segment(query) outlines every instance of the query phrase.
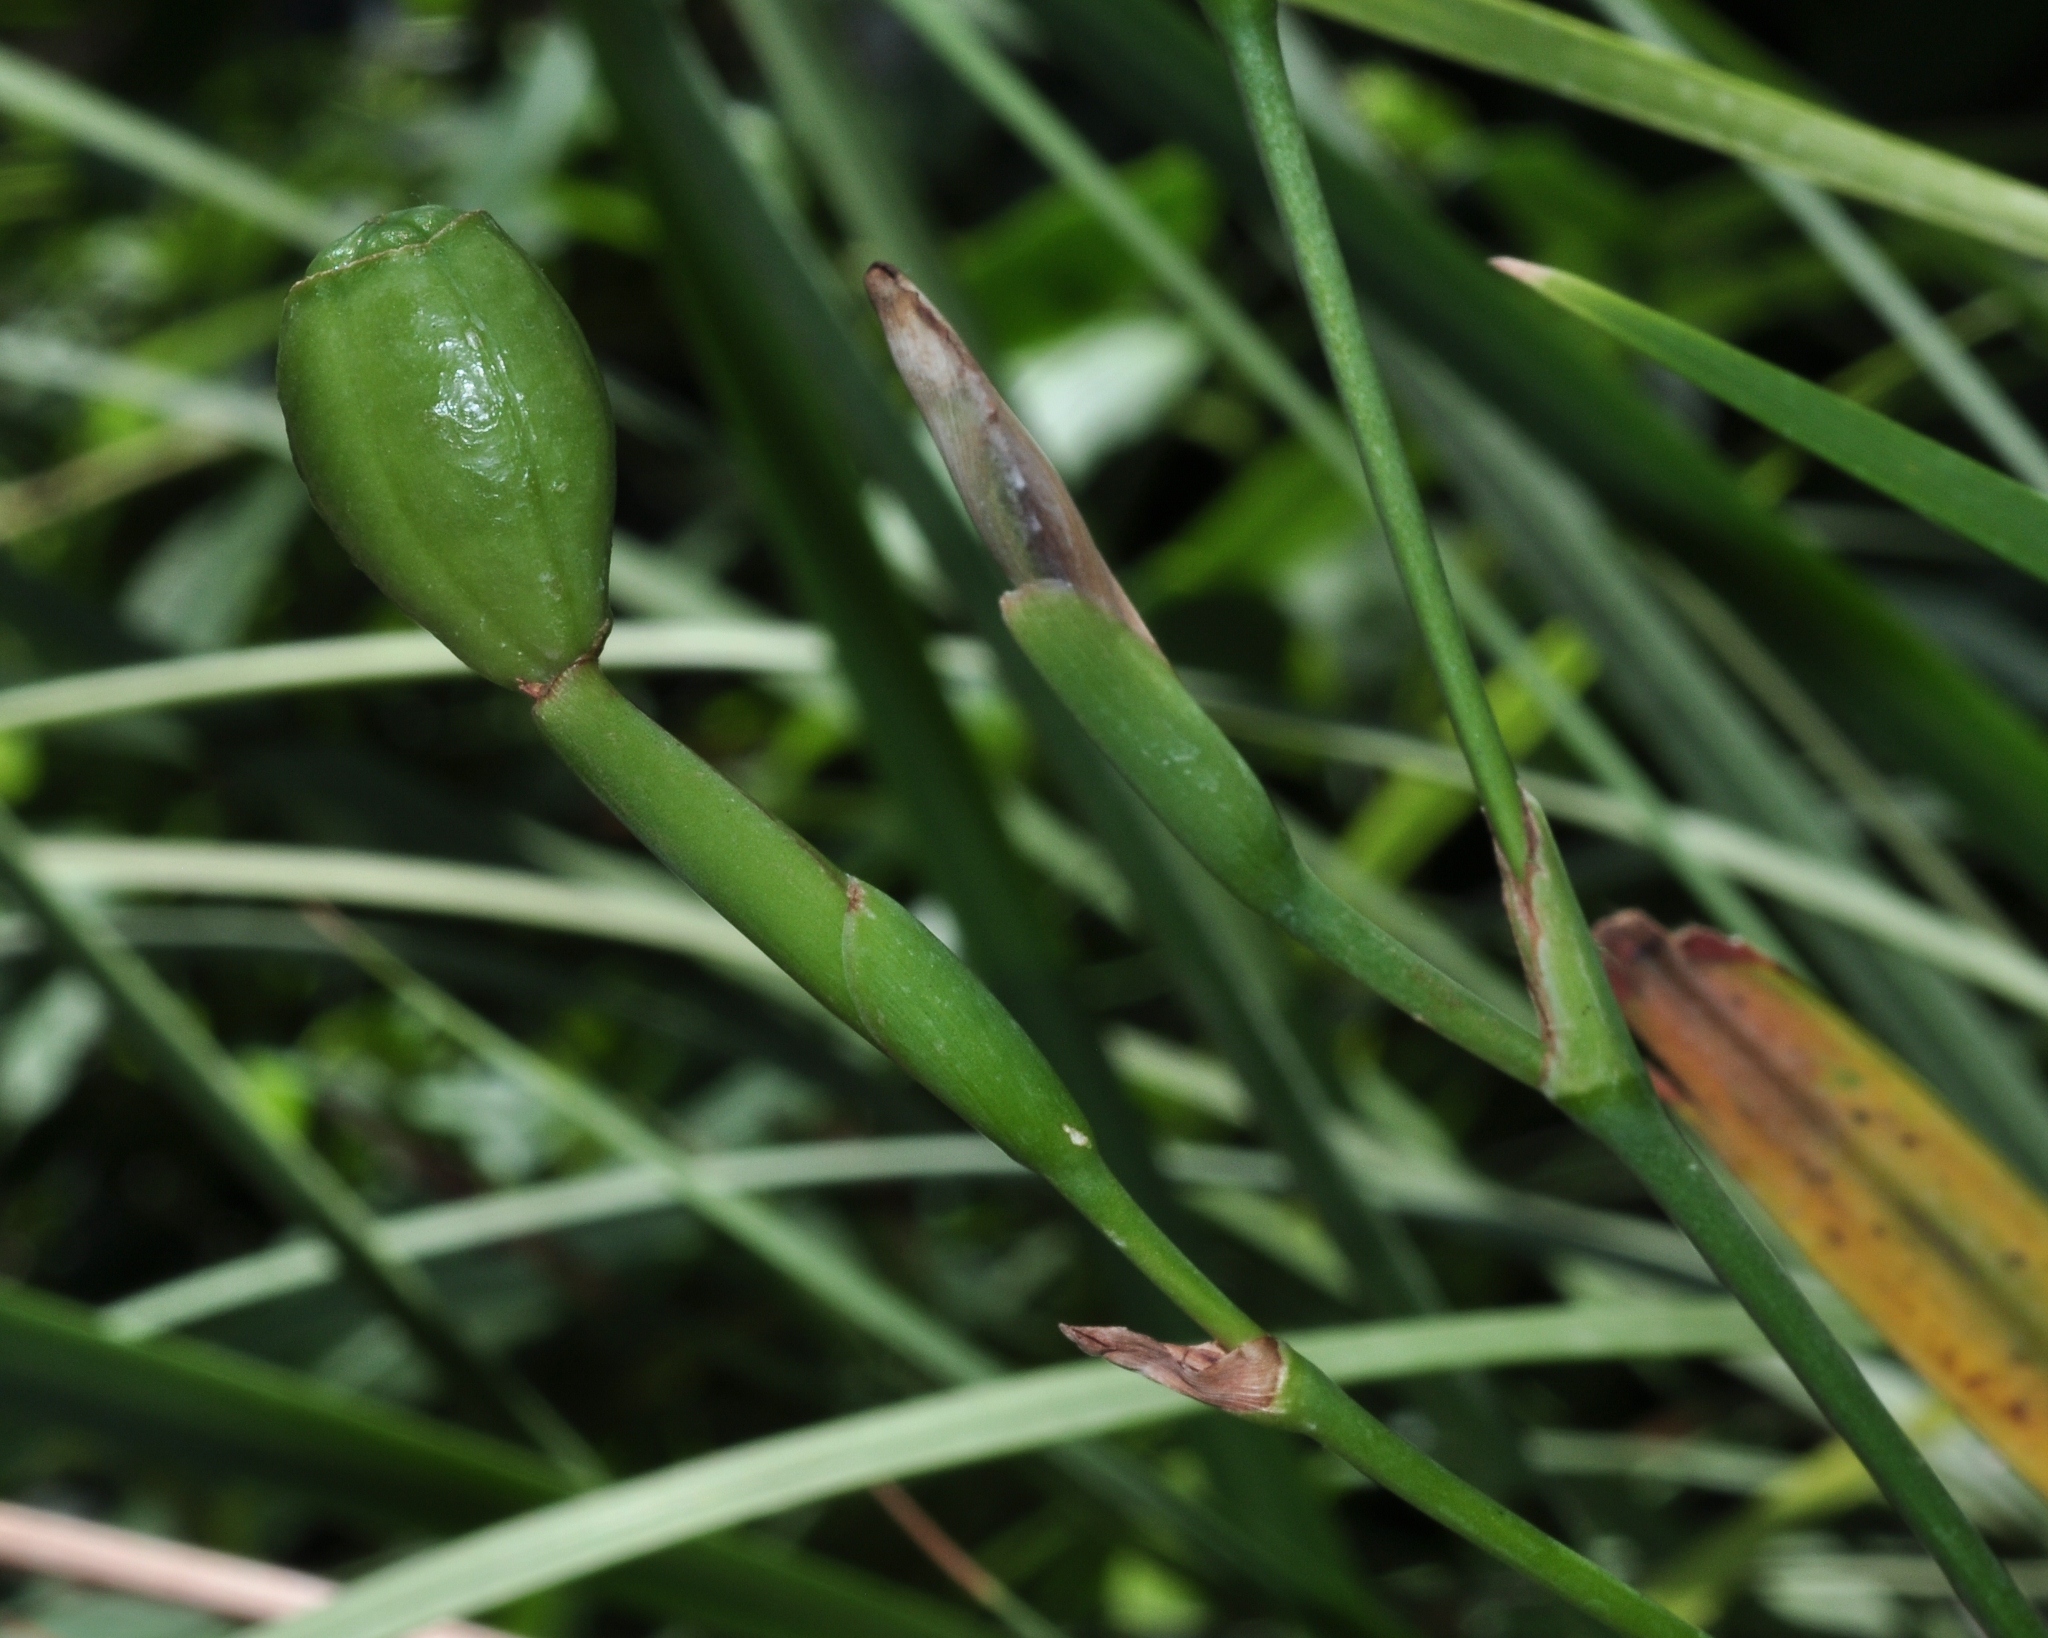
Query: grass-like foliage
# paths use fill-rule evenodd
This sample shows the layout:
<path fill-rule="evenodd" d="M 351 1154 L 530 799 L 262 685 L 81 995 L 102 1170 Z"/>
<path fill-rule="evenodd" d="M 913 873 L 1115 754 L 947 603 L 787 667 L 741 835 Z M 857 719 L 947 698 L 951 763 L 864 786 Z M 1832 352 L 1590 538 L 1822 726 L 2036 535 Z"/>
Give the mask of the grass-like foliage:
<path fill-rule="evenodd" d="M 272 1623 L 278 1638 L 394 1638 L 458 1617 L 537 1637 L 1259 1633 L 2038 1634 L 2048 1546 L 2048 952 L 2048 457 L 2037 68 L 2048 25 L 1971 13 L 1937 29 L 1798 6 L 1764 19 L 1683 0 L 1597 0 L 1592 19 L 1512 0 L 1046 0 L 594 0 L 517 11 L 450 2 L 269 15 L 56 4 L 0 43 L 0 449 L 0 1570 L 8 1619 L 70 1638 Z"/>

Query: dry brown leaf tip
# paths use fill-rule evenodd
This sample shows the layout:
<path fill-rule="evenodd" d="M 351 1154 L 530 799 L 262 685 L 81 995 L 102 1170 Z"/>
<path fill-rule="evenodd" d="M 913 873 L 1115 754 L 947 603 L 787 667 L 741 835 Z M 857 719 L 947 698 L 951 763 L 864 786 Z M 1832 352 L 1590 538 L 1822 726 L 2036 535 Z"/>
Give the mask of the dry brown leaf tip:
<path fill-rule="evenodd" d="M 1669 931 L 1645 912 L 1629 908 L 1603 918 L 1593 929 L 1612 985 L 1625 1002 L 1640 987 L 1647 967 L 1664 962 L 1683 968 L 1700 968 L 1721 965 L 1752 965 L 1776 969 L 1779 965 L 1747 942 L 1714 928 L 1694 924 Z"/>
<path fill-rule="evenodd" d="M 1269 1411 L 1284 1384 L 1287 1366 L 1284 1352 L 1275 1338 L 1263 1335 L 1227 1351 L 1214 1342 L 1185 1345 L 1162 1341 L 1121 1326 L 1062 1326 L 1060 1331 L 1084 1353 L 1101 1358 L 1202 1403 L 1237 1415 Z"/>
<path fill-rule="evenodd" d="M 1698 1101 L 1684 1069 L 1701 1050 L 1720 1056 L 1724 1075 L 1746 1065 L 1745 1077 L 1775 1078 L 1783 1073 L 1767 1036 L 1755 1036 L 1743 1014 L 1744 995 L 1713 982 L 1716 969 L 1748 968 L 1789 980 L 1784 967 L 1742 939 L 1708 926 L 1693 924 L 1669 930 L 1643 911 L 1630 908 L 1605 917 L 1593 928 L 1608 980 L 1635 1034 L 1647 1050 L 1650 1078 L 1663 1101 L 1678 1108 Z"/>
<path fill-rule="evenodd" d="M 1052 580 L 1071 587 L 1156 648 L 1148 629 L 1099 551 L 1062 478 L 953 327 L 911 280 L 885 262 L 869 267 L 864 284 L 894 362 L 930 432 L 971 520 L 1014 587 Z"/>
<path fill-rule="evenodd" d="M 994 420 L 996 399 L 992 386 L 960 336 L 914 282 L 889 263 L 876 261 L 868 269 L 863 283 L 881 324 L 893 359 L 921 409 L 928 399 L 956 393 L 973 399 L 984 418 Z"/>

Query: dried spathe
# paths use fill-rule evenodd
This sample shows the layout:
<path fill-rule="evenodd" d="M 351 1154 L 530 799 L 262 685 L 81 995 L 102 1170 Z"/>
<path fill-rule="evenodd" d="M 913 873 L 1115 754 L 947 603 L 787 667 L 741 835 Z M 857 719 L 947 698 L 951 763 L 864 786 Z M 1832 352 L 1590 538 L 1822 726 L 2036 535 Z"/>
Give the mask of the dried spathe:
<path fill-rule="evenodd" d="M 1287 1367 L 1285 1352 L 1274 1337 L 1259 1336 L 1229 1351 L 1214 1342 L 1187 1345 L 1165 1342 L 1123 1326 L 1063 1326 L 1060 1331 L 1082 1352 L 1103 1359 L 1204 1404 L 1236 1414 L 1256 1414 L 1270 1409 L 1285 1382 Z"/>

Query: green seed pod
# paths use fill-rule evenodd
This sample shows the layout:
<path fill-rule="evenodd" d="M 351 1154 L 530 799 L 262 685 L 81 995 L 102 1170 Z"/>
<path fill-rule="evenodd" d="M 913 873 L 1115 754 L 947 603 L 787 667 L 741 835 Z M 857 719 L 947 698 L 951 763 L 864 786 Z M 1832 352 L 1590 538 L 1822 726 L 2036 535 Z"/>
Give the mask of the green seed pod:
<path fill-rule="evenodd" d="M 611 417 L 603 385 L 585 340 L 554 287 L 486 214 L 425 205 L 372 219 L 317 257 L 287 298 L 279 347 L 278 384 L 297 466 L 321 515 L 366 574 L 470 666 L 497 683 L 538 692 L 600 643 L 605 628 L 614 466 Z"/>
<path fill-rule="evenodd" d="M 911 913 L 878 888 L 850 882 L 841 942 L 845 977 L 863 1031 L 919 1081 L 1017 1159 L 1064 1190 L 1101 1183 L 1114 1187 L 1083 1112 L 1029 1037 L 976 976 Z"/>

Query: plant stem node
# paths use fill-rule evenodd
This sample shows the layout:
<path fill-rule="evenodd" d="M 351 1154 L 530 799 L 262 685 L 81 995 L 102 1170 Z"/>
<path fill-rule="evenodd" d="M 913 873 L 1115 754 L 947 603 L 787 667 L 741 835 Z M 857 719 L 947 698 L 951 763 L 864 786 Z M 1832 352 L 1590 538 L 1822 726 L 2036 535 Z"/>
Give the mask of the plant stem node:
<path fill-rule="evenodd" d="M 518 689 L 537 705 L 551 697 L 569 675 L 582 667 L 596 664 L 612 629 L 613 620 L 608 614 L 603 621 L 592 644 L 568 666 L 551 678 L 544 680 L 521 680 L 517 685 Z"/>

